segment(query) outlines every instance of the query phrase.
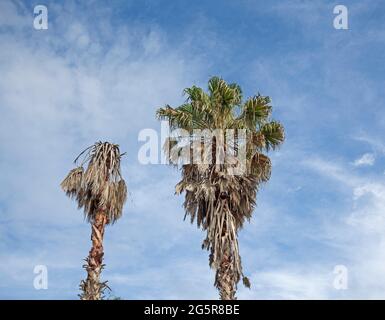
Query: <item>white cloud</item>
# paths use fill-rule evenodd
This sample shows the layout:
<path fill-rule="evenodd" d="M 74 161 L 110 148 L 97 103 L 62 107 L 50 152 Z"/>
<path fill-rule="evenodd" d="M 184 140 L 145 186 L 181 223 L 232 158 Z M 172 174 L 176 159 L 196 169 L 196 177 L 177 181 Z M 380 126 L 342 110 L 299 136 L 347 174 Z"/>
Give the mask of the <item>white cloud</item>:
<path fill-rule="evenodd" d="M 359 166 L 370 166 L 374 165 L 375 162 L 375 158 L 374 154 L 370 153 L 365 153 L 359 158 L 354 161 L 353 165 L 358 167 Z"/>
<path fill-rule="evenodd" d="M 385 155 L 385 145 L 382 141 L 382 140 L 368 135 L 368 134 L 361 133 L 361 134 L 355 137 L 355 140 L 364 142 L 368 144 L 377 152 Z"/>
<path fill-rule="evenodd" d="M 346 297 L 352 298 L 365 299 L 371 298 L 378 299 L 384 298 L 385 281 L 382 276 L 385 271 L 384 262 L 384 249 L 385 237 L 383 233 L 385 226 L 385 184 L 382 177 L 375 178 L 352 173 L 347 166 L 336 162 L 331 163 L 320 159 L 313 159 L 306 162 L 306 165 L 317 171 L 323 176 L 338 182 L 345 191 L 351 194 L 351 199 L 339 215 L 341 219 L 327 222 L 323 231 L 327 233 L 339 250 L 341 258 L 348 263 L 350 282 Z"/>

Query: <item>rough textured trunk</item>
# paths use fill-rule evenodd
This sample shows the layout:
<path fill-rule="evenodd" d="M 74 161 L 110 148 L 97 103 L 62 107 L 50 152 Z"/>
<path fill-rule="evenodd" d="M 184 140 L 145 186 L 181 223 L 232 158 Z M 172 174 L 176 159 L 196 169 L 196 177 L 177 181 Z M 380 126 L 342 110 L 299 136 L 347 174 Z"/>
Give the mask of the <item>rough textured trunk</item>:
<path fill-rule="evenodd" d="M 212 210 L 212 214 L 210 218 L 210 222 L 208 226 L 208 233 L 207 238 L 205 241 L 206 247 L 211 249 L 210 260 L 210 266 L 216 269 L 215 283 L 214 284 L 219 291 L 221 301 L 222 300 L 236 300 L 235 296 L 241 273 L 241 268 L 238 248 L 236 228 L 234 218 L 230 211 L 228 202 L 229 200 L 227 194 L 221 193 L 215 210 Z"/>
<path fill-rule="evenodd" d="M 102 300 L 103 292 L 106 287 L 106 283 L 100 283 L 100 275 L 103 268 L 103 241 L 105 226 L 108 221 L 106 216 L 102 210 L 95 214 L 95 218 L 92 224 L 92 233 L 91 235 L 92 247 L 86 260 L 87 264 L 83 265 L 87 272 L 87 279 L 82 281 L 80 285 L 80 288 L 82 292 L 80 295 L 81 300 Z"/>
<path fill-rule="evenodd" d="M 216 287 L 218 288 L 221 300 L 236 300 L 235 294 L 236 292 L 236 287 L 237 281 L 235 278 L 233 267 L 233 263 L 231 260 L 230 250 L 225 250 L 227 251 L 223 253 L 221 261 L 216 273 Z"/>

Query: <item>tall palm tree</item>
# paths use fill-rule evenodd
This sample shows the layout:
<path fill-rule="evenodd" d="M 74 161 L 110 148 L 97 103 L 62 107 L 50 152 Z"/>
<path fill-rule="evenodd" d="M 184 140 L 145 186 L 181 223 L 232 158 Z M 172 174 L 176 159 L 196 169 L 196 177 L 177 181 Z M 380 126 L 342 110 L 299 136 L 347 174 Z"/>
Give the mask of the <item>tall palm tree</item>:
<path fill-rule="evenodd" d="M 61 186 L 67 196 L 76 200 L 78 204 L 78 209 L 83 208 L 85 217 L 92 227 L 91 239 L 92 243 L 92 247 L 87 258 L 85 260 L 87 264 L 83 266 L 87 272 L 87 278 L 81 282 L 80 287 L 81 291 L 80 298 L 83 300 L 99 300 L 103 298 L 103 293 L 107 286 L 106 282 L 100 282 L 100 275 L 103 268 L 103 241 L 105 226 L 113 223 L 121 217 L 124 203 L 127 195 L 127 190 L 125 182 L 122 177 L 120 167 L 121 154 L 118 145 L 107 142 L 98 142 L 83 151 L 75 160 L 75 165 L 81 158 L 82 160 L 78 167 L 70 171 L 66 178 L 62 181 Z M 86 164 L 87 166 L 86 170 L 83 169 Z"/>
<path fill-rule="evenodd" d="M 216 270 L 215 284 L 222 300 L 231 300 L 236 299 L 237 284 L 242 277 L 245 286 L 250 287 L 250 282 L 243 274 L 237 239 L 239 230 L 245 221 L 250 219 L 256 203 L 256 194 L 261 183 L 269 180 L 271 172 L 271 161 L 264 153 L 279 146 L 284 140 L 284 127 L 278 122 L 270 119 L 271 111 L 270 98 L 259 94 L 243 101 L 241 88 L 236 84 L 228 84 L 222 78 L 214 77 L 208 81 L 208 93 L 199 87 L 193 86 L 183 91 L 187 97 L 186 102 L 180 106 L 173 108 L 168 105 L 157 110 L 157 117 L 162 120 L 168 120 L 171 129 L 184 129 L 188 134 L 188 141 L 186 145 L 186 136 L 168 137 L 164 147 L 171 164 L 181 165 L 182 179 L 176 186 L 176 193 L 185 192 L 184 212 L 191 217 L 191 224 L 196 219 L 198 227 L 206 231 L 206 237 L 201 247 L 210 251 L 210 266 Z M 197 129 L 214 132 L 218 129 L 234 132 L 233 139 L 226 134 L 221 143 L 219 137 L 212 135 L 208 138 Z M 197 154 L 209 161 L 194 162 L 193 154 Z M 244 169 L 241 174 L 234 174 L 234 168 L 243 164 Z M 205 146 L 209 145 L 209 152 L 204 151 Z M 240 154 L 243 149 L 243 161 Z M 186 163 L 186 158 L 191 161 Z"/>

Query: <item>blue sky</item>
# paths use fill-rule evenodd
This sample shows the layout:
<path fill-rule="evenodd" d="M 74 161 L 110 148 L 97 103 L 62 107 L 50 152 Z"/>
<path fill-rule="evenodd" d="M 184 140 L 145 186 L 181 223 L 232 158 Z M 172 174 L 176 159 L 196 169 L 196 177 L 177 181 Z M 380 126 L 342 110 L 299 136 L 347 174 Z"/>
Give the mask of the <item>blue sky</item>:
<path fill-rule="evenodd" d="M 183 102 L 182 89 L 192 85 L 205 86 L 210 76 L 217 75 L 241 85 L 246 96 L 260 92 L 273 98 L 273 116 L 285 125 L 287 140 L 280 150 L 271 154 L 273 169 L 271 180 L 261 188 L 253 219 L 240 233 L 240 248 L 245 272 L 252 280 L 251 291 L 240 286 L 238 294 L 239 299 L 300 299 L 385 298 L 385 176 L 384 107 L 385 9 L 381 1 L 168 1 L 6 1 L 0 1 L 0 258 L 0 299 L 76 299 L 78 284 L 86 275 L 81 266 L 90 246 L 90 229 L 74 202 L 65 197 L 59 186 L 79 151 L 98 140 L 109 140 L 119 144 L 127 154 L 123 163 L 123 173 L 130 191 L 123 218 L 116 224 L 106 229 L 104 279 L 108 280 L 114 294 L 125 299 L 216 299 L 217 294 L 213 284 L 213 273 L 208 266 L 208 254 L 200 249 L 203 233 L 183 219 L 182 197 L 174 196 L 174 186 L 179 180 L 179 171 L 164 165 L 140 165 L 137 159 L 139 130 L 146 128 L 161 129 L 154 116 L 156 108 L 166 104 L 177 105 Z M 336 4 L 346 4 L 349 14 L 349 30 L 333 29 L 333 9 Z M 33 6 L 44 3 L 48 9 L 48 30 L 34 30 L 33 25 Z M 48 267 L 48 290 L 34 290 L 34 266 L 41 264 Z M 348 289 L 336 290 L 333 286 L 335 265 L 345 265 L 348 271 Z"/>

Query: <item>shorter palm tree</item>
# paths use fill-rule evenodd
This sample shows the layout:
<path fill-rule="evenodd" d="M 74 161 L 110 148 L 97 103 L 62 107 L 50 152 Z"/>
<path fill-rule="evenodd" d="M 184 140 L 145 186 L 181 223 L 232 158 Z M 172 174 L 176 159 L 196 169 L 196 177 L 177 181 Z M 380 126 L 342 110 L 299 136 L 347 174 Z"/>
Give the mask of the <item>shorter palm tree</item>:
<path fill-rule="evenodd" d="M 66 178 L 62 181 L 61 186 L 67 196 L 76 200 L 78 204 L 78 208 L 84 209 L 85 218 L 91 223 L 92 229 L 91 237 L 92 247 L 87 258 L 85 260 L 87 264 L 83 266 L 87 272 L 87 279 L 82 281 L 80 285 L 81 292 L 80 297 L 83 300 L 102 300 L 104 291 L 107 287 L 107 282 L 101 282 L 100 277 L 103 266 L 103 242 L 105 226 L 113 223 L 121 217 L 124 203 L 127 196 L 127 190 L 125 182 L 122 177 L 120 167 L 121 154 L 118 145 L 107 142 L 98 142 L 83 151 L 75 160 L 75 164 L 82 158 L 81 165 L 70 171 Z M 87 170 L 83 169 L 87 163 Z"/>

